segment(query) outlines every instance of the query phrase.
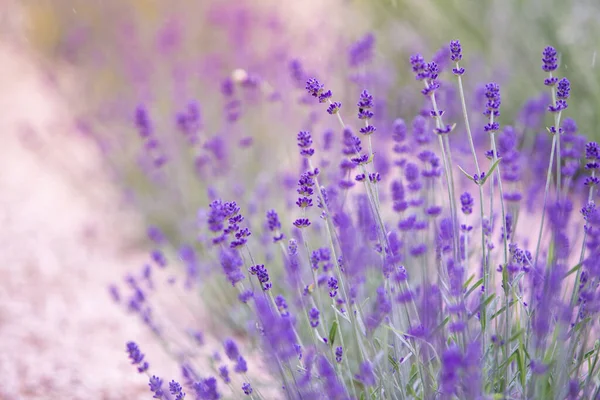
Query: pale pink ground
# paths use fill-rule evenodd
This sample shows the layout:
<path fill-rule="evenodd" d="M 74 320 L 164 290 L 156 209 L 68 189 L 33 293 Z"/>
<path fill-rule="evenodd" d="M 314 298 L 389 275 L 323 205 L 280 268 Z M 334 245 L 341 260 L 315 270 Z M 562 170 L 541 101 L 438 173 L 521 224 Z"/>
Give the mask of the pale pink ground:
<path fill-rule="evenodd" d="M 136 373 L 128 363 L 124 349 L 125 341 L 138 340 L 151 361 L 169 378 L 177 378 L 175 366 L 157 346 L 144 327 L 112 304 L 105 286 L 142 262 L 144 256 L 133 250 L 133 240 L 139 232 L 139 225 L 133 216 L 117 208 L 118 196 L 103 172 L 101 160 L 91 143 L 87 142 L 72 126 L 68 106 L 55 95 L 47 81 L 28 58 L 13 49 L 0 46 L 0 242 L 2 247 L 0 251 L 0 399 L 126 399 L 148 398 L 147 378 Z"/>

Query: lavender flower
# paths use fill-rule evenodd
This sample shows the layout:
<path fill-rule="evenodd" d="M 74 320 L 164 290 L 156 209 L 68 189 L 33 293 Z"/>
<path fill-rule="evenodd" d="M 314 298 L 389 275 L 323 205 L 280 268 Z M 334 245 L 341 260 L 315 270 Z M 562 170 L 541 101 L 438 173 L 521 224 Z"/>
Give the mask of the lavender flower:
<path fill-rule="evenodd" d="M 248 396 L 252 394 L 253 390 L 250 384 L 251 383 L 243 383 L 242 385 L 242 389 L 244 393 L 244 394 L 248 395 Z"/>
<path fill-rule="evenodd" d="M 163 380 L 155 376 L 153 376 L 149 378 L 149 383 L 150 391 L 154 393 L 154 394 L 153 398 L 160 399 L 162 399 L 165 393 L 162 389 L 162 386 Z"/>
<path fill-rule="evenodd" d="M 238 348 L 236 344 L 232 339 L 229 338 L 224 341 L 224 346 L 225 352 L 228 358 L 233 361 L 236 361 L 240 355 Z"/>
<path fill-rule="evenodd" d="M 320 314 L 319 310 L 317 308 L 313 307 L 309 312 L 309 314 L 310 324 L 312 328 L 316 328 L 319 324 L 319 320 Z"/>
<path fill-rule="evenodd" d="M 370 61 L 373 57 L 373 50 L 375 42 L 375 35 L 372 33 L 368 33 L 354 43 L 350 48 L 348 52 L 348 62 L 350 67 L 357 67 Z"/>
<path fill-rule="evenodd" d="M 371 110 L 374 105 L 373 100 L 373 96 L 369 94 L 365 88 L 361 94 L 359 100 L 357 104 L 358 110 L 358 118 L 362 120 L 367 120 L 372 119 L 374 115 Z"/>
<path fill-rule="evenodd" d="M 341 108 L 342 104 L 339 102 L 333 102 L 328 106 L 327 111 L 330 115 L 334 115 L 338 113 Z"/>
<path fill-rule="evenodd" d="M 177 382 L 173 380 L 169 383 L 169 390 L 172 395 L 175 396 L 174 400 L 182 400 L 185 398 L 185 394 L 181 385 Z"/>
<path fill-rule="evenodd" d="M 255 265 L 250 267 L 249 270 L 250 274 L 255 275 L 259 281 L 263 290 L 264 291 L 265 291 L 269 290 L 272 286 L 272 285 L 269 281 L 269 275 L 267 270 L 264 265 L 260 264 L 261 265 Z"/>
<path fill-rule="evenodd" d="M 275 243 L 279 241 L 284 239 L 284 235 L 281 231 L 281 224 L 278 215 L 275 210 L 271 210 L 266 213 L 268 228 L 273 234 L 273 242 Z"/>
<path fill-rule="evenodd" d="M 243 374 L 247 372 L 248 370 L 247 363 L 245 359 L 241 356 L 238 356 L 234 369 L 235 372 L 238 373 Z"/>
<path fill-rule="evenodd" d="M 193 384 L 193 389 L 195 390 L 197 398 L 204 400 L 217 400 L 221 398 L 220 394 L 218 393 L 217 386 L 217 380 L 213 377 L 211 377 L 200 381 Z"/>
<path fill-rule="evenodd" d="M 330 277 L 328 281 L 328 286 L 330 291 L 329 294 L 330 297 L 333 298 L 337 296 L 337 291 L 339 288 L 338 284 L 338 280 L 334 277 Z"/>
<path fill-rule="evenodd" d="M 472 197 L 468 192 L 464 192 L 461 196 L 460 198 L 461 204 L 461 209 L 464 214 L 467 215 L 471 214 L 474 203 L 474 199 Z"/>
<path fill-rule="evenodd" d="M 230 377 L 229 376 L 229 372 L 227 368 L 228 367 L 224 365 L 220 367 L 219 368 L 219 374 L 220 376 L 226 384 L 230 383 L 231 381 Z"/>
<path fill-rule="evenodd" d="M 499 84 L 494 83 L 490 83 L 485 86 L 486 90 L 485 95 L 487 99 L 486 108 L 483 114 L 494 118 L 500 116 L 499 109 L 501 103 L 500 90 Z M 493 132 L 499 130 L 499 123 L 495 121 L 487 124 L 484 128 L 486 132 Z"/>
<path fill-rule="evenodd" d="M 300 148 L 300 154 L 305 157 L 309 157 L 314 155 L 314 149 L 309 147 L 313 144 L 310 132 L 306 131 L 300 131 L 297 136 L 298 144 Z"/>
<path fill-rule="evenodd" d="M 144 359 L 144 354 L 140 350 L 136 343 L 132 342 L 128 342 L 126 346 L 129 355 L 129 359 L 131 360 L 133 365 L 137 365 L 138 369 L 138 372 L 142 373 L 148 370 L 149 365 Z"/>
<path fill-rule="evenodd" d="M 300 219 L 296 219 L 293 223 L 293 225 L 300 229 L 305 228 L 311 225 L 311 222 L 306 218 L 298 218 Z"/>
<path fill-rule="evenodd" d="M 547 72 L 551 72 L 557 69 L 558 66 L 557 61 L 557 52 L 553 47 L 549 46 L 543 50 L 542 57 L 542 69 Z"/>
<path fill-rule="evenodd" d="M 337 363 L 341 363 L 342 361 L 343 353 L 343 349 L 340 345 L 339 347 L 336 347 L 335 354 Z"/>

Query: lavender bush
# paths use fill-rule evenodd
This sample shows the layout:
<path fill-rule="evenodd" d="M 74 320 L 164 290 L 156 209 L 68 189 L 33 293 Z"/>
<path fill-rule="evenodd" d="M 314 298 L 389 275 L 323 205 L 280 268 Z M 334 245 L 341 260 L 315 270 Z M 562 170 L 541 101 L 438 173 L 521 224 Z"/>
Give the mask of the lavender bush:
<path fill-rule="evenodd" d="M 542 93 L 526 103 L 516 121 L 503 120 L 502 88 L 495 81 L 466 89 L 469 73 L 459 41 L 453 41 L 427 61 L 420 53 L 411 56 L 403 74 L 411 70 L 417 80 L 401 103 L 416 113 L 409 122 L 389 114 L 393 100 L 384 81 L 368 73 L 375 38 L 368 34 L 349 49 L 349 84 L 341 95 L 295 60 L 288 65 L 289 76 L 274 93 L 251 90 L 267 87 L 268 80 L 237 69 L 221 86 L 224 118 L 233 122 L 243 114 L 243 104 L 290 105 L 310 116 L 296 128 L 275 119 L 286 114 L 279 109 L 268 119 L 279 128 L 282 142 L 261 143 L 264 171 L 228 168 L 235 159 L 226 153 L 234 136 L 224 134 L 216 143 L 202 137 L 200 108 L 194 101 L 176 116 L 176 125 L 194 154 L 200 187 L 206 187 L 206 204 L 198 210 L 196 231 L 173 251 L 167 238 L 156 225 L 147 231 L 154 246 L 147 266 L 126 278 L 125 287 L 111 286 L 114 299 L 140 318 L 180 363 L 183 375 L 169 382 L 133 341 L 125 347 L 138 372 L 148 374 L 150 391 L 159 399 L 277 398 L 330 399 L 485 399 L 591 399 L 600 396 L 598 327 L 600 263 L 600 213 L 595 206 L 600 147 L 594 142 L 587 143 L 569 114 L 570 82 L 559 67 L 559 53 L 552 47 L 544 48 L 537 80 Z M 190 326 L 175 325 L 167 318 L 155 318 L 160 301 L 153 283 L 159 278 L 170 282 L 169 296 L 183 290 L 198 290 L 218 319 L 229 321 L 221 355 L 212 356 L 212 371 L 197 369 L 194 348 L 202 344 L 202 334 Z M 164 183 L 171 158 L 153 131 L 153 114 L 142 104 L 134 114 L 143 149 L 143 170 L 151 182 Z M 258 377 L 240 348 L 262 356 L 268 378 Z M 285 162 L 268 162 L 277 151 L 289 155 Z M 263 174 L 269 179 L 253 180 L 252 174 Z M 239 158 L 249 150 L 242 143 Z"/>

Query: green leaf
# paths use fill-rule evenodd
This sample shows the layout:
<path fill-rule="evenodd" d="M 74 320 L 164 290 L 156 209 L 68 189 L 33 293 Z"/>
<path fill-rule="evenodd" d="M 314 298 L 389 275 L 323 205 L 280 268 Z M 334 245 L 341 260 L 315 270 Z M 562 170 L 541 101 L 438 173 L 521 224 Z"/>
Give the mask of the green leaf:
<path fill-rule="evenodd" d="M 393 373 L 397 372 L 399 369 L 399 365 L 397 361 L 393 358 L 391 354 L 387 356 L 390 363 L 393 367 Z"/>
<path fill-rule="evenodd" d="M 465 298 L 469 296 L 475 289 L 483 284 L 484 280 L 485 279 L 481 278 L 472 285 L 467 291 L 464 296 Z"/>
<path fill-rule="evenodd" d="M 483 180 L 482 179 L 479 183 L 480 185 L 484 185 L 487 180 L 492 174 L 494 170 L 495 170 L 502 158 L 498 158 L 492 165 L 486 174 L 486 175 Z"/>
<path fill-rule="evenodd" d="M 485 177 L 486 180 L 488 176 L 492 176 L 491 175 L 497 167 L 502 159 L 503 158 L 498 158 L 492 165 L 486 175 L 486 179 Z"/>
<path fill-rule="evenodd" d="M 338 325 L 337 321 L 334 321 L 331 327 L 329 332 L 328 341 L 330 346 L 333 347 L 337 331 Z"/>
<path fill-rule="evenodd" d="M 464 175 L 469 179 L 474 182 L 474 179 L 472 175 L 471 175 L 467 172 L 461 167 L 458 164 L 457 166 Z"/>
<path fill-rule="evenodd" d="M 466 289 L 474 278 L 475 278 L 475 276 L 473 273 L 463 284 L 463 289 Z"/>
<path fill-rule="evenodd" d="M 582 265 L 582 263 L 579 263 L 573 267 L 565 274 L 564 278 L 566 278 L 572 274 L 580 269 Z"/>
<path fill-rule="evenodd" d="M 491 316 L 490 319 L 491 320 L 495 319 L 498 316 L 503 313 L 506 309 L 506 305 L 505 305 L 502 307 Z M 512 300 L 509 304 L 509 307 L 511 307 L 517 302 L 516 300 Z"/>
<path fill-rule="evenodd" d="M 495 294 L 490 294 L 480 305 L 480 307 L 486 308 L 489 304 L 496 296 Z M 472 313 L 474 314 L 471 314 L 469 319 L 474 316 L 476 315 L 476 313 Z"/>

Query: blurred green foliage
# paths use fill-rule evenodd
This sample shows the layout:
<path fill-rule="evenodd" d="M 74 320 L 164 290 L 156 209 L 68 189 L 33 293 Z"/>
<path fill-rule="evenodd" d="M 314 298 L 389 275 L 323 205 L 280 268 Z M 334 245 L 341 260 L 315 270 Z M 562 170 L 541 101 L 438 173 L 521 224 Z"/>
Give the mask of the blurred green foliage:
<path fill-rule="evenodd" d="M 565 115 L 576 119 L 581 132 L 596 140 L 600 140 L 600 43 L 600 2 L 593 0 L 562 1 L 558 0 L 492 0 L 488 1 L 468 0 L 365 0 L 357 3 L 373 17 L 373 26 L 379 27 L 379 38 L 382 42 L 381 51 L 387 46 L 393 47 L 396 41 L 405 41 L 408 36 L 414 43 L 410 51 L 425 52 L 426 59 L 430 54 L 420 44 L 429 44 L 434 51 L 454 39 L 461 40 L 465 57 L 463 64 L 467 69 L 466 82 L 474 67 L 480 69 L 485 68 L 489 80 L 499 80 L 503 88 L 503 111 L 505 123 L 511 123 L 511 119 L 526 99 L 544 90 L 543 81 L 545 75 L 541 69 L 541 51 L 545 46 L 552 45 L 559 51 L 560 65 L 557 75 L 565 75 L 572 83 L 571 99 Z M 407 60 L 401 60 L 404 64 L 398 68 L 406 71 Z M 483 63 L 473 63 L 480 57 L 484 57 Z"/>

